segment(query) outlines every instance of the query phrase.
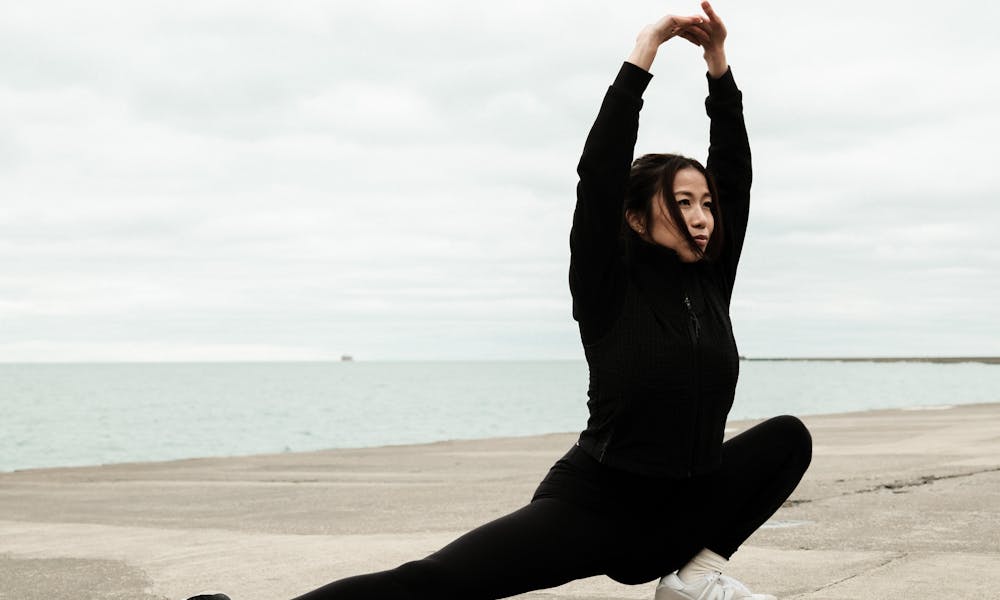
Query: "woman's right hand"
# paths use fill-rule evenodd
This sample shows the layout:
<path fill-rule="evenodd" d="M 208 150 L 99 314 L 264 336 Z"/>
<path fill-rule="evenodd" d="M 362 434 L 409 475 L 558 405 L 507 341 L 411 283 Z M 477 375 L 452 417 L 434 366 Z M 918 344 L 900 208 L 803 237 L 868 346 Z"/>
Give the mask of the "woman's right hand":
<path fill-rule="evenodd" d="M 654 23 L 646 25 L 640 32 L 636 39 L 636 46 L 627 61 L 645 70 L 649 70 L 660 46 L 671 38 L 679 35 L 691 28 L 701 24 L 704 18 L 699 15 L 686 16 L 666 15 Z"/>
<path fill-rule="evenodd" d="M 700 15 L 685 16 L 670 15 L 666 15 L 654 23 L 646 25 L 640 32 L 637 38 L 637 43 L 643 43 L 654 44 L 658 47 L 673 37 L 679 35 L 687 29 L 701 23 L 703 19 Z"/>

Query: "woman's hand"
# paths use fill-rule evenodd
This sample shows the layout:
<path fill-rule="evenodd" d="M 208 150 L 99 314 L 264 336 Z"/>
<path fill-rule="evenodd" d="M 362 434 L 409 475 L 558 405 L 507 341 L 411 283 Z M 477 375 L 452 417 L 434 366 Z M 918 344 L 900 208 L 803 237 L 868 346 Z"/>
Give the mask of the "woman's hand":
<path fill-rule="evenodd" d="M 728 69 L 728 64 L 726 58 L 724 44 L 727 35 L 727 31 L 721 19 L 713 9 L 708 1 L 704 1 L 700 4 L 707 17 L 699 20 L 690 27 L 685 28 L 678 34 L 704 49 L 704 57 L 708 66 L 709 74 L 714 78 L 722 77 Z"/>
<path fill-rule="evenodd" d="M 636 40 L 636 46 L 627 61 L 648 71 L 652 64 L 659 46 L 673 37 L 683 34 L 702 22 L 704 18 L 698 15 L 687 16 L 667 15 L 656 22 L 648 25 L 641 30 Z"/>
<path fill-rule="evenodd" d="M 701 22 L 704 19 L 698 15 L 687 16 L 667 15 L 656 22 L 645 26 L 637 37 L 637 43 L 646 42 L 657 46 L 661 45 L 670 39 L 682 33 L 687 29 Z"/>

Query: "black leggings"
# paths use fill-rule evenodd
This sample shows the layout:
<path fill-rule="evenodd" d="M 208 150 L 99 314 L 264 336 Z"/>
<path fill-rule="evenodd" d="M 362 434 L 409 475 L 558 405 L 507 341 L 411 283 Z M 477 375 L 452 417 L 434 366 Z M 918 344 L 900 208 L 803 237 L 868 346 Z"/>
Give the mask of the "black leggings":
<path fill-rule="evenodd" d="M 576 445 L 552 467 L 528 505 L 465 534 L 430 556 L 385 571 L 341 579 L 301 596 L 295 600 L 350 600 L 389 598 L 400 600 L 447 599 L 493 599 L 558 586 L 573 580 L 603 574 L 625 584 L 646 583 L 680 568 L 703 547 L 728 557 L 781 506 L 795 488 L 811 461 L 811 436 L 796 417 L 782 416 L 761 423 L 724 442 L 721 469 L 687 479 L 647 478 L 603 466 Z"/>

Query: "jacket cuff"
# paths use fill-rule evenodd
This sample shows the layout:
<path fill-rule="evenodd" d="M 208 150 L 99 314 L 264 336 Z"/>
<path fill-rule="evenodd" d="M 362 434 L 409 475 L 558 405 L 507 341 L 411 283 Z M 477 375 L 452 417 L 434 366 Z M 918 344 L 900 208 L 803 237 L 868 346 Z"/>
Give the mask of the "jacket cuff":
<path fill-rule="evenodd" d="M 731 65 L 724 74 L 717 79 L 713 78 L 710 74 L 706 73 L 706 77 L 708 81 L 709 95 L 715 97 L 725 97 L 737 94 L 739 90 L 735 82 L 732 72 Z"/>
<path fill-rule="evenodd" d="M 640 99 L 652 77 L 651 73 L 631 63 L 625 61 L 615 79 L 613 87 L 620 89 Z"/>

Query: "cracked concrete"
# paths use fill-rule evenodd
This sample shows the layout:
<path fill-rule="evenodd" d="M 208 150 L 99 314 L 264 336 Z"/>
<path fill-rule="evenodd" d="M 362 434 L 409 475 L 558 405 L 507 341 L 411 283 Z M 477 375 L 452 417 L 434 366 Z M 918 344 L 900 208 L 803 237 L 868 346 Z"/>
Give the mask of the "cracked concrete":
<path fill-rule="evenodd" d="M 815 596 L 825 590 L 831 589 L 846 583 L 854 579 L 868 575 L 901 559 L 906 557 L 907 553 L 901 553 L 889 557 L 877 563 L 842 578 L 820 586 L 807 592 L 798 594 L 795 597 Z"/>
<path fill-rule="evenodd" d="M 0 474 L 0 600 L 95 598 L 179 599 L 202 589 L 225 589 L 236 600 L 286 599 L 338 577 L 389 567 L 430 552 L 467 530 L 525 503 L 548 466 L 573 443 L 573 433 L 544 436 L 223 459 L 208 459 L 86 468 L 37 470 Z M 791 499 L 734 556 L 729 572 L 755 589 L 802 600 L 860 600 L 941 595 L 951 599 L 1000 597 L 1000 403 L 927 411 L 880 411 L 804 418 L 814 437 L 814 463 Z M 601 576 L 521 596 L 526 599 L 652 598 L 653 584 L 624 586 Z M 753 423 L 730 423 L 736 430 Z"/>
<path fill-rule="evenodd" d="M 896 493 L 905 493 L 908 488 L 918 487 L 942 480 L 973 476 L 981 474 L 1000 471 L 1000 467 L 981 469 L 969 472 L 946 475 L 924 475 L 915 479 L 901 480 L 860 489 L 844 491 L 841 495 L 847 495 L 863 494 L 885 490 L 890 490 Z M 812 499 L 801 499 L 791 498 L 784 503 L 782 507 L 790 507 L 812 502 Z"/>

